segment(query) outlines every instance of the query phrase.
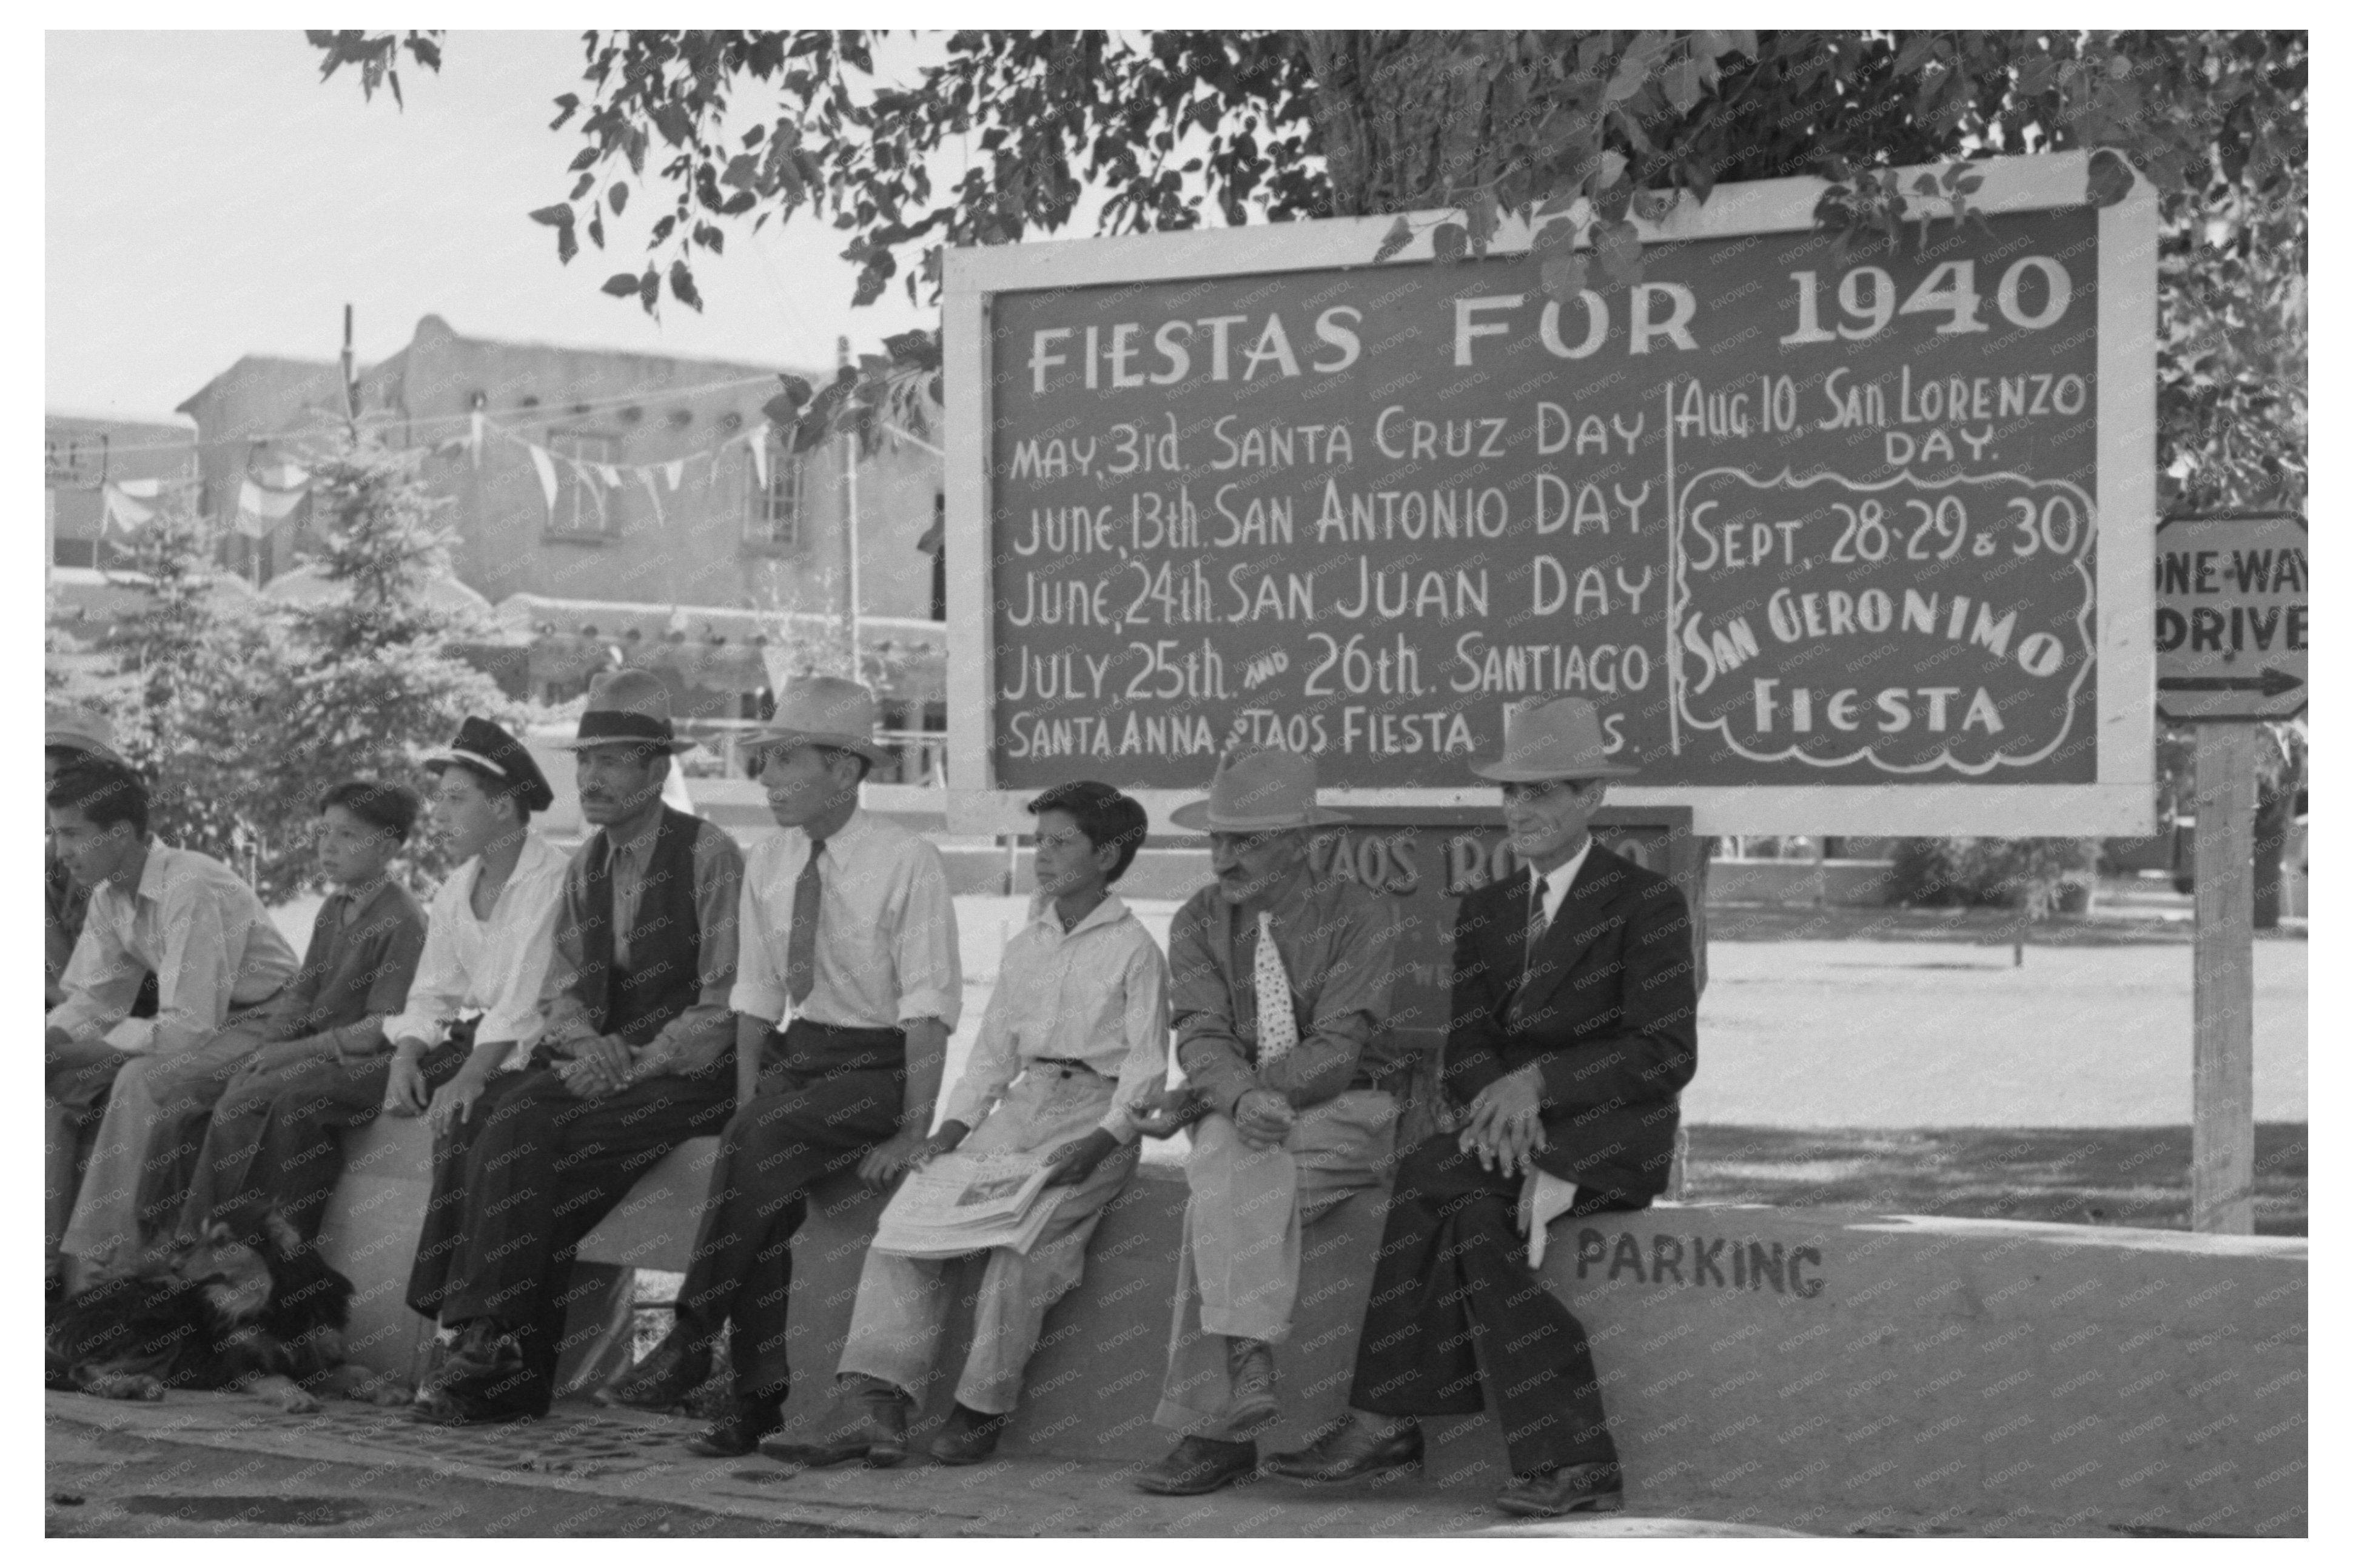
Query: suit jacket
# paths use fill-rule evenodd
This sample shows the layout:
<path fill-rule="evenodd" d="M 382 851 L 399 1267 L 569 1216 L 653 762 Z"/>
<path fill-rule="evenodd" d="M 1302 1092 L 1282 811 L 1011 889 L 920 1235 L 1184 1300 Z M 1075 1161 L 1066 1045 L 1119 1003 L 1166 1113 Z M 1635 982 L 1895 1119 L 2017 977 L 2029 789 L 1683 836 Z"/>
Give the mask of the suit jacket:
<path fill-rule="evenodd" d="M 1684 900 L 1672 883 L 1595 843 L 1535 952 L 1525 951 L 1530 879 L 1520 875 L 1464 896 L 1457 910 L 1451 1012 L 1443 1082 L 1461 1103 L 1494 1079 L 1533 1063 L 1539 1066 L 1546 1146 L 1535 1159 L 1553 1175 L 1630 1201 L 1657 1196 L 1665 1187 L 1679 1119 L 1677 1094 L 1696 1071 L 1696 1005 L 1692 924 Z"/>

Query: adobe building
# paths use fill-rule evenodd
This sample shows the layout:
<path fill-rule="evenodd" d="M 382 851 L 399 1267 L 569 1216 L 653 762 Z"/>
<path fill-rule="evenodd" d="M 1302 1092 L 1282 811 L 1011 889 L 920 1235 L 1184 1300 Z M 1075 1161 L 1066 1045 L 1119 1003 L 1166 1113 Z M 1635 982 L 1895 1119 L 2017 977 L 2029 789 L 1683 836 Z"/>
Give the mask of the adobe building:
<path fill-rule="evenodd" d="M 509 689 L 554 703 L 580 695 L 596 671 L 624 664 L 653 669 L 671 686 L 676 710 L 723 756 L 729 738 L 765 715 L 771 681 L 802 668 L 848 668 L 849 584 L 857 582 L 860 672 L 883 697 L 885 729 L 904 734 L 902 776 L 914 783 L 932 771 L 944 738 L 944 632 L 934 519 L 943 489 L 939 457 L 910 440 L 890 444 L 848 470 L 840 440 L 793 454 L 761 411 L 781 389 L 778 366 L 459 336 L 439 315 L 426 315 L 405 348 L 358 375 L 362 417 L 394 444 L 425 450 L 424 479 L 448 503 L 458 580 L 491 604 L 506 648 L 491 664 Z M 335 365 L 247 357 L 180 405 L 198 426 L 206 510 L 230 519 L 244 476 L 291 457 L 323 413 L 340 418 L 343 392 Z M 295 563 L 311 524 L 305 504 L 257 542 L 231 537 L 237 565 L 264 585 Z"/>

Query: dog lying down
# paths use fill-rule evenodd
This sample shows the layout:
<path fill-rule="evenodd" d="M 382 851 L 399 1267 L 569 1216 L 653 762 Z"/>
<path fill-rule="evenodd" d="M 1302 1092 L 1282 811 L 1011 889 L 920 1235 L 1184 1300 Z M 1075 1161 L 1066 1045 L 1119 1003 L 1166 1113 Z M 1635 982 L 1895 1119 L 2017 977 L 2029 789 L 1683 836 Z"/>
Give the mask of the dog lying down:
<path fill-rule="evenodd" d="M 160 1400 L 170 1388 L 245 1392 L 291 1414 L 316 1411 L 322 1393 L 390 1404 L 407 1402 L 406 1385 L 345 1363 L 343 1339 L 353 1286 L 273 1211 L 258 1237 L 240 1240 L 226 1224 L 130 1273 L 99 1278 L 64 1303 L 47 1337 L 47 1385 L 113 1399 Z"/>

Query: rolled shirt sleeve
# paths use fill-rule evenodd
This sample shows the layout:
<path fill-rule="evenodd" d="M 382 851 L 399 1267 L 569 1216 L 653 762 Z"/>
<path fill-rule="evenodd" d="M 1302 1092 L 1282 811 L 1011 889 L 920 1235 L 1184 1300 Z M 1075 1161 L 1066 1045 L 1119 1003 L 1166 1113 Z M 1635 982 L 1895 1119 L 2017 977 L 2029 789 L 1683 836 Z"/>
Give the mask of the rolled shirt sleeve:
<path fill-rule="evenodd" d="M 100 1037 L 112 1025 L 126 1018 L 136 999 L 144 967 L 127 952 L 111 924 L 95 915 L 87 919 L 59 982 L 66 997 L 46 1015 L 47 1026 L 63 1030 L 79 1042 Z"/>
<path fill-rule="evenodd" d="M 1139 1136 L 1128 1106 L 1166 1083 L 1168 1057 L 1167 964 L 1147 934 L 1136 928 L 1137 942 L 1130 948 L 1124 978 L 1125 1005 L 1122 1023 L 1128 1048 L 1120 1068 L 1113 1103 L 1099 1125 L 1124 1144 Z"/>
<path fill-rule="evenodd" d="M 916 840 L 893 953 L 899 984 L 898 1019 L 902 1026 L 924 1018 L 936 1018 L 952 1033 L 961 1014 L 962 986 L 958 935 L 953 902 L 943 861 L 935 847 L 925 841 Z"/>
<path fill-rule="evenodd" d="M 768 917 L 767 901 L 759 896 L 760 889 L 778 877 L 787 839 L 782 836 L 763 841 L 747 860 L 738 893 L 736 978 L 728 1001 L 733 1012 L 776 1024 L 784 1017 L 788 999 L 782 977 L 776 968 L 776 955 L 784 951 L 784 934 L 775 931 Z"/>
<path fill-rule="evenodd" d="M 1023 1002 L 1009 981 L 1018 961 L 1017 946 L 1031 940 L 1027 928 L 1010 942 L 1000 969 L 1000 983 L 993 989 L 984 1012 L 977 1036 L 941 1116 L 941 1121 L 958 1121 L 969 1130 L 976 1126 L 1022 1069 L 1009 1020 Z"/>

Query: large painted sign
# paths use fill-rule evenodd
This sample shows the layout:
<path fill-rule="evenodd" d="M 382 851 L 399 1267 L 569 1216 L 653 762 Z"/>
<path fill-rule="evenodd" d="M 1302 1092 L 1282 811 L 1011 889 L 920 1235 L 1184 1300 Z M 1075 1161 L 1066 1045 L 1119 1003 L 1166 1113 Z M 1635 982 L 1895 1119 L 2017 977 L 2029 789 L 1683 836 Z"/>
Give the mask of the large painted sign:
<path fill-rule="evenodd" d="M 1271 743 L 1315 754 L 1325 782 L 1368 804 L 1457 803 L 1513 704 L 1570 692 L 1596 701 L 1617 758 L 1641 770 L 1614 798 L 1691 804 L 1700 830 L 2118 832 L 2145 825 L 2150 806 L 2148 571 L 2153 472 L 2153 200 L 2088 205 L 2079 158 L 1986 163 L 1971 223 L 1935 222 L 1922 245 L 1845 253 L 1810 227 L 1818 182 L 1727 186 L 1645 231 L 1641 279 L 1552 299 L 1525 234 L 1479 261 L 1439 265 L 1423 247 L 1374 266 L 1379 225 L 1339 222 L 955 253 L 949 269 L 952 783 L 967 804 L 1089 776 L 1170 799 L 1198 789 L 1226 746 Z"/>

